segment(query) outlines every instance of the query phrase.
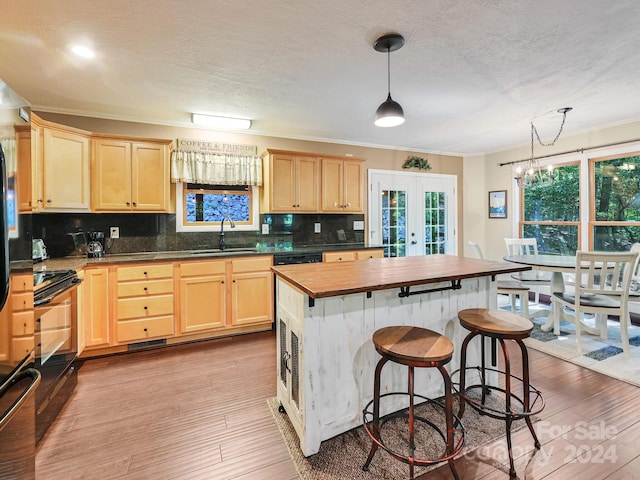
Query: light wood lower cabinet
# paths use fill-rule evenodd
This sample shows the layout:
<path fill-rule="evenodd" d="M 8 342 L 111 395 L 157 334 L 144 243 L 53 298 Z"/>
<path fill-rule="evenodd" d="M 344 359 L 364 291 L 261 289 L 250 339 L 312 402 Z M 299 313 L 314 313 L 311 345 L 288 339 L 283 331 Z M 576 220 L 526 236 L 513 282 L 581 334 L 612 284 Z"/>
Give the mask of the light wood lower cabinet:
<path fill-rule="evenodd" d="M 323 252 L 323 262 L 338 262 L 343 261 L 366 260 L 376 258 L 384 258 L 384 249 L 365 249 L 363 250 L 344 251 L 328 252 Z"/>
<path fill-rule="evenodd" d="M 11 333 L 10 357 L 11 363 L 16 362 L 22 359 L 34 349 L 34 315 L 33 292 L 33 277 L 32 273 L 20 273 L 11 275 L 10 284 L 11 282 L 9 297 L 1 315 L 8 315 L 11 319 L 10 323 Z"/>
<path fill-rule="evenodd" d="M 81 321 L 78 322 L 83 324 L 85 344 L 85 349 L 100 348 L 108 347 L 111 343 L 112 337 L 110 323 L 110 314 L 111 310 L 110 306 L 109 267 L 91 267 L 84 270 L 84 281 L 81 285 Z"/>
<path fill-rule="evenodd" d="M 209 330 L 224 328 L 226 324 L 226 262 L 222 260 L 210 260 L 208 261 L 187 262 L 180 264 L 180 327 L 181 333 L 185 334 Z"/>
<path fill-rule="evenodd" d="M 272 257 L 248 257 L 230 261 L 231 271 L 231 323 L 236 326 L 240 325 L 269 322 L 273 321 L 273 300 L 274 296 L 273 275 L 270 270 L 272 263 Z"/>
<path fill-rule="evenodd" d="M 166 339 L 166 344 L 269 329 L 272 323 L 274 295 L 272 266 L 273 256 L 232 257 L 165 263 L 112 264 L 106 267 L 85 267 L 81 300 L 79 304 L 85 347 L 83 356 L 87 356 L 124 351 L 132 344 L 148 341 Z"/>
<path fill-rule="evenodd" d="M 117 290 L 115 308 L 115 343 L 128 343 L 174 336 L 174 326 L 173 263 L 162 264 L 141 264 L 129 266 L 118 266 L 116 270 Z"/>
<path fill-rule="evenodd" d="M 273 261 L 271 256 L 252 257 L 223 260 L 211 260 L 180 263 L 180 319 L 181 333 L 185 334 L 202 331 L 270 323 L 273 318 L 273 275 L 270 270 Z"/>

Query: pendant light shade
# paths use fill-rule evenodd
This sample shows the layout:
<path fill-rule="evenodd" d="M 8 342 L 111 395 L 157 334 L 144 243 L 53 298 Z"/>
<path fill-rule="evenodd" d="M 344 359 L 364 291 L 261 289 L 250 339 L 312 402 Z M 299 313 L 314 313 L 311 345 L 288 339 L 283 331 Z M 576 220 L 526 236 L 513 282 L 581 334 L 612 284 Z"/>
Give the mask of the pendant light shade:
<path fill-rule="evenodd" d="M 404 113 L 401 105 L 392 99 L 389 92 L 387 99 L 377 108 L 376 115 L 375 125 L 381 127 L 392 127 L 404 123 Z"/>
<path fill-rule="evenodd" d="M 381 37 L 375 42 L 374 49 L 379 52 L 386 52 L 388 59 L 388 94 L 387 99 L 378 107 L 376 114 L 375 125 L 381 127 L 392 127 L 404 123 L 404 113 L 400 104 L 392 99 L 390 93 L 390 53 L 401 48 L 404 44 L 404 38 L 398 34 L 390 34 Z"/>

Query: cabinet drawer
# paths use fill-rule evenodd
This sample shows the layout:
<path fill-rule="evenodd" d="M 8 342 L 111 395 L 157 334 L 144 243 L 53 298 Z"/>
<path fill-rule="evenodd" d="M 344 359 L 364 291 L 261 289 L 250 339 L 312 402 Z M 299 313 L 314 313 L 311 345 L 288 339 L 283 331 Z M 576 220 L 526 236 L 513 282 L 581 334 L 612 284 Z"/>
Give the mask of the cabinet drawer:
<path fill-rule="evenodd" d="M 206 262 L 194 262 L 184 263 L 180 265 L 180 273 L 181 277 L 192 276 L 215 275 L 225 275 L 225 261 L 208 261 Z"/>
<path fill-rule="evenodd" d="M 116 337 L 118 343 L 125 343 L 140 340 L 163 337 L 173 336 L 174 322 L 173 316 L 166 316 L 151 319 L 137 320 L 122 322 L 118 322 L 116 326 Z"/>
<path fill-rule="evenodd" d="M 141 265 L 126 267 L 118 267 L 117 272 L 117 281 L 143 280 L 168 278 L 173 277 L 173 264 L 150 264 L 148 265 Z"/>
<path fill-rule="evenodd" d="M 173 293 L 173 279 L 138 281 L 134 282 L 118 283 L 117 291 L 119 298 L 130 297 L 145 297 L 153 295 L 168 294 Z"/>
<path fill-rule="evenodd" d="M 18 311 L 31 310 L 34 308 L 33 297 L 33 292 L 25 292 L 21 293 L 11 294 L 11 308 L 14 312 Z"/>
<path fill-rule="evenodd" d="M 231 261 L 233 273 L 251 272 L 258 271 L 269 271 L 271 266 L 273 262 L 273 256 L 267 256 L 265 257 L 253 257 L 237 259 Z"/>
<path fill-rule="evenodd" d="M 364 250 L 356 251 L 356 260 L 364 260 L 378 258 L 384 258 L 384 251 L 381 249 L 372 249 L 370 250 Z"/>
<path fill-rule="evenodd" d="M 27 336 L 29 337 L 12 338 L 11 357 L 11 361 L 18 361 L 22 359 L 34 349 L 35 344 L 34 340 L 34 336 Z"/>
<path fill-rule="evenodd" d="M 33 289 L 33 274 L 25 275 L 19 274 L 21 275 L 12 275 L 10 279 L 11 285 L 11 293 L 26 292 L 31 292 Z"/>
<path fill-rule="evenodd" d="M 354 251 L 344 251 L 340 252 L 325 252 L 323 255 L 323 261 L 326 262 L 354 261 L 356 257 Z"/>
<path fill-rule="evenodd" d="M 18 312 L 12 314 L 12 336 L 16 337 L 17 336 L 33 335 L 34 331 L 34 315 L 33 311 L 28 311 L 24 312 Z"/>
<path fill-rule="evenodd" d="M 138 318 L 142 318 L 173 314 L 173 295 L 161 295 L 163 296 L 148 297 L 142 298 L 138 297 L 132 298 L 118 299 L 117 304 L 117 319 L 122 320 Z"/>

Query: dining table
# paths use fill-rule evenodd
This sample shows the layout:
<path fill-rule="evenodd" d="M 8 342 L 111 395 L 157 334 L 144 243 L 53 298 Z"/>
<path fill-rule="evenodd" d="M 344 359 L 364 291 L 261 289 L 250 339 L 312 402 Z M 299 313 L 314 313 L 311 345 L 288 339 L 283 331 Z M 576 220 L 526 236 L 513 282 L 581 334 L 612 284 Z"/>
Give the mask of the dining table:
<path fill-rule="evenodd" d="M 533 270 L 546 271 L 550 272 L 551 276 L 549 284 L 551 297 L 555 293 L 562 293 L 565 289 L 565 285 L 563 273 L 574 273 L 576 268 L 576 255 L 534 254 L 528 255 L 509 255 L 504 257 L 505 261 L 531 266 Z M 553 301 L 546 322 L 541 326 L 541 330 L 546 332 L 553 329 Z"/>

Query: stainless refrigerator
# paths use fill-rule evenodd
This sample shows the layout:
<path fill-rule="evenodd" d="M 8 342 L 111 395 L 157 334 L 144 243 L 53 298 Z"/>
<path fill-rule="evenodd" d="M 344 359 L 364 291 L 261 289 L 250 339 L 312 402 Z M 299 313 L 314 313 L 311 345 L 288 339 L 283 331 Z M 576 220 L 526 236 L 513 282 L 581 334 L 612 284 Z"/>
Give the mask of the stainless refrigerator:
<path fill-rule="evenodd" d="M 0 316 L 0 480 L 30 480 L 35 478 L 35 392 L 40 380 L 40 373 L 34 368 L 34 351 L 21 343 L 21 349 L 16 348 L 13 336 L 14 323 L 10 298 L 12 274 L 19 274 L 23 277 L 32 273 L 31 245 L 32 239 L 30 213 L 19 214 L 16 186 L 19 173 L 17 159 L 20 148 L 27 148 L 24 143 L 18 144 L 16 130 L 28 124 L 28 110 L 24 109 L 21 99 L 0 80 L 0 96 L 3 101 L 0 110 Z M 30 151 L 20 153 L 30 155 Z M 12 105 L 5 109 L 7 103 Z"/>

